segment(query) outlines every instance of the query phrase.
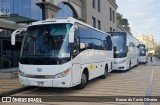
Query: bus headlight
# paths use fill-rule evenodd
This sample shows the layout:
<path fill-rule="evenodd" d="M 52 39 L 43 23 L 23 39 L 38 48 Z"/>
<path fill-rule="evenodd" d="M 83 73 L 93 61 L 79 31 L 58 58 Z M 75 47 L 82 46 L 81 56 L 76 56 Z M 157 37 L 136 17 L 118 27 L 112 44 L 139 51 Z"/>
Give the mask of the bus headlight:
<path fill-rule="evenodd" d="M 18 73 L 19 77 L 20 76 L 26 77 L 26 74 L 23 72 L 19 70 Z"/>
<path fill-rule="evenodd" d="M 70 71 L 70 69 L 68 69 L 64 71 L 53 76 L 55 77 L 53 77 L 54 79 L 66 77 Z"/>
<path fill-rule="evenodd" d="M 126 62 L 126 58 L 125 60 L 119 62 L 119 64 L 122 64 Z"/>

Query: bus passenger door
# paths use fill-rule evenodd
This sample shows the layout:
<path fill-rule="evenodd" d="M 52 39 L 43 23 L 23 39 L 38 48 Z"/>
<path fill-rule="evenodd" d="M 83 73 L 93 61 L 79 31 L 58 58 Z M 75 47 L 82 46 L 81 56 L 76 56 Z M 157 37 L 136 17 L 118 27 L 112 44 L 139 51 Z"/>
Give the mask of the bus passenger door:
<path fill-rule="evenodd" d="M 71 73 L 72 77 L 72 86 L 74 86 L 80 83 L 81 81 L 81 75 L 80 64 L 76 64 L 76 63 L 72 65 L 72 75 Z"/>

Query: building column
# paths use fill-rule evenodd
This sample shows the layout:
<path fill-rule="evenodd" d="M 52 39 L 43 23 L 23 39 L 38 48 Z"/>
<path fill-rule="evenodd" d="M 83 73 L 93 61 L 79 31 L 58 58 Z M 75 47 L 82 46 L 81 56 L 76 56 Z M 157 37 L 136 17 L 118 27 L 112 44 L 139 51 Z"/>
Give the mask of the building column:
<path fill-rule="evenodd" d="M 56 17 L 56 13 L 62 8 L 60 8 L 52 3 L 50 2 L 43 2 L 41 3 L 37 3 L 37 4 L 42 10 L 42 17 L 43 21 L 45 19 L 51 18 L 55 18 Z"/>

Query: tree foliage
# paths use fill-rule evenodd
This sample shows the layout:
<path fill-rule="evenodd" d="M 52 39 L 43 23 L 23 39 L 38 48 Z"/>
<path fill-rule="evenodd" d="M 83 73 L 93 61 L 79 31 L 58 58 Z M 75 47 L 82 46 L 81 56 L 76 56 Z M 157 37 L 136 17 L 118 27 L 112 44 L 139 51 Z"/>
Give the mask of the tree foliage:
<path fill-rule="evenodd" d="M 155 46 L 155 53 L 160 53 L 160 46 L 159 44 L 156 48 Z"/>
<path fill-rule="evenodd" d="M 117 21 L 123 26 L 128 27 L 129 23 L 128 24 L 128 19 L 122 17 L 124 16 L 119 13 L 117 13 Z"/>
<path fill-rule="evenodd" d="M 117 13 L 117 19 L 118 23 L 122 18 L 124 16 L 119 13 Z"/>
<path fill-rule="evenodd" d="M 127 19 L 122 19 L 120 22 L 120 24 L 127 27 L 129 24 Z"/>

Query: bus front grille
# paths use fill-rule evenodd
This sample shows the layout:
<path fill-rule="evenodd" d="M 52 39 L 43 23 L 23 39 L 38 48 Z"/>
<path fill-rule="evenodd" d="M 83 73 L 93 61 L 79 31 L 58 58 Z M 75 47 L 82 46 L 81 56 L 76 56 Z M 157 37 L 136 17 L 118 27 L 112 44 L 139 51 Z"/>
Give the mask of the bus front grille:
<path fill-rule="evenodd" d="M 53 75 L 27 75 L 26 77 L 30 78 L 41 79 L 53 79 Z"/>

